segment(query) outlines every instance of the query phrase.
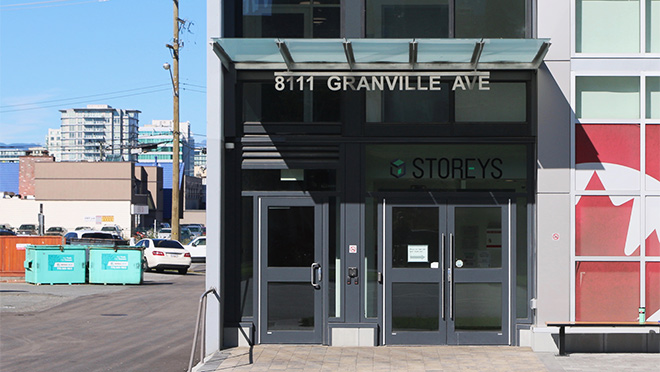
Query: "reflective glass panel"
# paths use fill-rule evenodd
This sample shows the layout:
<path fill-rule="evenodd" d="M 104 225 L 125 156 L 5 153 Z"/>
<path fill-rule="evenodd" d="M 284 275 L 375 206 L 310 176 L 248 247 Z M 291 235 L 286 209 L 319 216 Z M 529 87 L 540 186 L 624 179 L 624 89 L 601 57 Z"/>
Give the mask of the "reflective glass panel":
<path fill-rule="evenodd" d="M 439 296 L 439 283 L 393 283 L 392 288 L 392 329 L 394 332 L 401 331 L 437 331 L 439 327 L 440 301 Z"/>
<path fill-rule="evenodd" d="M 636 322 L 638 317 L 638 309 L 640 302 L 640 264 L 636 262 L 576 262 L 576 268 L 575 311 L 576 321 L 629 321 Z"/>
<path fill-rule="evenodd" d="M 281 207 L 272 206 L 268 208 L 268 267 L 310 267 L 314 260 L 315 237 L 314 220 L 314 207 L 283 206 Z"/>
<path fill-rule="evenodd" d="M 640 118 L 640 82 L 639 77 L 633 77 L 611 76 L 606 77 L 598 76 L 578 76 L 576 79 L 576 113 L 578 118 L 603 119 L 635 119 Z"/>
<path fill-rule="evenodd" d="M 367 122 L 402 123 L 445 123 L 449 121 L 449 85 L 446 83 L 441 83 L 437 86 L 441 89 L 437 91 L 414 91 L 398 90 L 370 91 L 366 93 L 367 105 Z M 428 86 L 428 79 L 423 79 L 423 85 Z M 415 79 L 412 76 L 410 80 Z"/>
<path fill-rule="evenodd" d="M 576 0 L 576 52 L 581 53 L 639 53 L 640 35 L 640 15 L 639 0 Z"/>
<path fill-rule="evenodd" d="M 628 239 L 628 236 L 641 236 L 640 228 L 641 218 L 638 214 L 633 214 L 633 209 L 641 207 L 639 198 L 610 196 L 580 196 L 575 209 L 576 228 L 576 255 L 581 256 L 639 256 L 639 250 L 640 242 L 633 239 Z"/>
<path fill-rule="evenodd" d="M 365 305 L 364 313 L 366 318 L 374 318 L 378 316 L 378 294 L 380 290 L 380 285 L 378 282 L 378 263 L 379 257 L 378 235 L 378 208 L 376 200 L 368 196 L 365 200 L 366 225 L 365 230 L 365 242 L 366 246 L 365 251 L 364 265 L 367 271 L 367 276 L 365 282 Z"/>
<path fill-rule="evenodd" d="M 491 82 L 489 85 L 490 90 L 464 89 L 456 89 L 455 94 L 455 116 L 457 122 L 526 122 L 527 118 L 527 92 L 525 83 L 497 83 Z"/>
<path fill-rule="evenodd" d="M 646 186 L 647 190 L 652 190 L 656 191 L 660 190 L 660 151 L 657 150 L 660 149 L 660 125 L 655 125 L 647 124 L 646 129 Z"/>
<path fill-rule="evenodd" d="M 449 37 L 449 9 L 448 0 L 366 0 L 366 38 L 445 38 Z"/>
<path fill-rule="evenodd" d="M 454 267 L 460 270 L 460 268 L 499 268 L 502 264 L 502 232 L 501 207 L 455 207 L 455 238 Z"/>
<path fill-rule="evenodd" d="M 648 321 L 660 321 L 660 262 L 651 262 L 646 264 L 646 317 Z"/>
<path fill-rule="evenodd" d="M 455 330 L 460 331 L 498 331 L 502 330 L 502 285 L 499 283 L 459 283 L 455 285 L 455 309 L 454 314 L 455 326 Z"/>
<path fill-rule="evenodd" d="M 253 197 L 242 197 L 241 234 L 241 282 L 240 286 L 241 304 L 241 315 L 245 317 L 253 315 L 254 280 L 253 269 L 254 264 L 253 259 Z"/>
<path fill-rule="evenodd" d="M 439 263 L 439 216 L 438 208 L 432 207 L 392 207 L 392 267 L 397 268 L 430 268 L 432 262 Z"/>
<path fill-rule="evenodd" d="M 660 77 L 646 77 L 646 118 L 651 119 L 660 119 Z M 660 48 L 659 50 L 656 52 L 660 52 Z M 660 5 L 658 8 L 660 9 Z M 660 35 L 658 38 L 660 39 Z"/>
<path fill-rule="evenodd" d="M 455 0 L 455 38 L 524 38 L 526 34 L 526 0 Z"/>
<path fill-rule="evenodd" d="M 660 53 L 660 0 L 647 0 L 646 5 L 646 28 L 646 51 L 650 53 Z"/>
<path fill-rule="evenodd" d="M 314 289 L 308 282 L 302 283 L 284 283 L 270 282 L 268 285 L 268 315 L 268 330 L 284 330 L 307 331 L 314 331 Z"/>
<path fill-rule="evenodd" d="M 294 170 L 302 173 L 302 179 L 283 179 L 283 170 L 277 169 L 246 169 L 242 171 L 242 191 L 332 191 L 336 190 L 336 170 L 332 169 L 314 169 Z"/>
<path fill-rule="evenodd" d="M 340 21 L 338 0 L 301 1 L 283 0 L 270 1 L 266 2 L 257 0 L 243 0 L 243 24 L 242 37 L 251 38 L 334 38 L 339 37 L 339 29 Z"/>

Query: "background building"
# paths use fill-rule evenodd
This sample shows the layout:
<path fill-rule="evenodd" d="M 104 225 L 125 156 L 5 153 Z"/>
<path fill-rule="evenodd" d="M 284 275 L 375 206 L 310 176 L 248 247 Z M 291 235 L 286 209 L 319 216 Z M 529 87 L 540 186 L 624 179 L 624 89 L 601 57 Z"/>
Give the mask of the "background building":
<path fill-rule="evenodd" d="M 173 120 L 153 120 L 151 124 L 146 125 L 139 128 L 139 144 L 150 144 L 159 143 L 158 147 L 141 154 L 137 157 L 140 163 L 167 163 L 172 164 L 173 154 L 172 155 Z M 179 123 L 180 135 L 180 151 L 179 158 L 182 168 L 182 174 L 192 176 L 194 171 L 194 139 L 191 134 L 191 126 L 189 121 Z"/>
<path fill-rule="evenodd" d="M 135 147 L 138 143 L 138 127 L 140 110 L 133 110 L 115 109 L 108 105 L 87 105 L 87 108 L 75 108 L 60 110 L 61 114 L 61 161 L 134 161 L 138 158 L 136 154 L 131 154 L 130 149 Z"/>
<path fill-rule="evenodd" d="M 49 128 L 48 133 L 46 137 L 45 145 L 48 150 L 49 154 L 55 158 L 55 161 L 61 161 L 62 153 L 61 129 L 57 129 Z"/>

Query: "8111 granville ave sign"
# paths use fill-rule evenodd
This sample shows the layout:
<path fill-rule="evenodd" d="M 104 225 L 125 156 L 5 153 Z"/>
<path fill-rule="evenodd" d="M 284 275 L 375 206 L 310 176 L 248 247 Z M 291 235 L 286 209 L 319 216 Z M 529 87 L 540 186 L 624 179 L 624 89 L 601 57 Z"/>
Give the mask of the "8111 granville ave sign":
<path fill-rule="evenodd" d="M 276 91 L 291 90 L 308 90 L 313 91 L 315 84 L 322 84 L 331 91 L 438 91 L 442 89 L 441 82 L 447 82 L 448 77 L 454 79 L 450 90 L 476 90 L 485 91 L 490 90 L 489 83 L 490 73 L 486 71 L 458 72 L 406 72 L 403 71 L 392 73 L 350 72 L 325 73 L 321 72 L 275 72 L 274 77 Z"/>

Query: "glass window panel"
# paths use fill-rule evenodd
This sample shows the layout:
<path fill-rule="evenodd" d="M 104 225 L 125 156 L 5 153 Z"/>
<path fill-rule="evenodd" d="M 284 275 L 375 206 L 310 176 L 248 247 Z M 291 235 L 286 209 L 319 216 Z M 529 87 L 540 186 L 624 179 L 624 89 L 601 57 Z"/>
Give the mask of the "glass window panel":
<path fill-rule="evenodd" d="M 268 285 L 268 315 L 267 330 L 274 330 L 314 331 L 314 289 L 308 282 L 302 283 L 282 283 L 270 282 Z"/>
<path fill-rule="evenodd" d="M 639 176 L 640 164 L 640 126 L 635 124 L 579 124 L 575 126 L 576 166 L 576 190 L 639 190 L 640 186 Z"/>
<path fill-rule="evenodd" d="M 460 331 L 502 331 L 502 285 L 499 283 L 460 283 L 455 285 L 455 309 L 454 313 L 455 325 L 455 330 Z"/>
<path fill-rule="evenodd" d="M 498 268 L 502 266 L 502 231 L 501 208 L 497 207 L 457 207 L 455 210 L 455 250 L 454 255 L 456 263 L 460 260 L 462 264 L 461 268 Z M 458 268 L 459 264 L 454 266 Z"/>
<path fill-rule="evenodd" d="M 315 248 L 314 207 L 305 207 L 285 206 L 281 207 L 271 206 L 268 209 L 268 267 L 310 267 L 314 260 Z"/>
<path fill-rule="evenodd" d="M 641 241 L 635 238 L 641 235 L 639 208 L 641 208 L 639 198 L 622 196 L 580 196 L 576 206 L 576 256 L 638 256 Z"/>
<path fill-rule="evenodd" d="M 527 318 L 529 309 L 529 295 L 528 290 L 529 286 L 528 279 L 528 243 L 527 226 L 528 222 L 527 211 L 527 198 L 522 197 L 516 199 L 516 240 L 515 244 L 516 250 L 516 315 L 517 318 Z"/>
<path fill-rule="evenodd" d="M 576 262 L 576 302 L 575 307 L 576 321 L 637 321 L 640 298 L 640 264 L 635 262 Z"/>
<path fill-rule="evenodd" d="M 455 38 L 525 38 L 526 34 L 526 0 L 455 0 Z"/>
<path fill-rule="evenodd" d="M 660 322 L 660 262 L 650 262 L 646 264 L 646 299 L 645 304 L 647 321 L 655 321 Z"/>
<path fill-rule="evenodd" d="M 639 0 L 576 0 L 576 52 L 581 53 L 639 53 L 640 35 L 640 9 Z"/>
<path fill-rule="evenodd" d="M 376 318 L 378 315 L 378 310 L 379 304 L 378 299 L 378 295 L 380 288 L 378 281 L 378 261 L 379 257 L 378 236 L 378 205 L 375 198 L 367 197 L 365 201 L 366 226 L 365 229 L 365 242 L 366 246 L 365 253 L 365 267 L 367 271 L 367 275 L 365 283 L 365 308 L 364 310 L 366 318 Z"/>
<path fill-rule="evenodd" d="M 646 28 L 646 51 L 650 53 L 660 53 L 660 0 L 647 0 L 646 5 Z"/>
<path fill-rule="evenodd" d="M 367 122 L 406 123 L 445 123 L 449 121 L 449 87 L 447 83 L 440 83 L 440 91 L 401 91 L 397 90 L 371 91 L 367 92 Z M 421 84 L 429 84 L 425 82 Z"/>
<path fill-rule="evenodd" d="M 314 90 L 291 90 L 287 88 L 281 91 L 276 91 L 274 83 L 243 83 L 243 122 L 269 122 L 273 123 L 284 122 L 340 122 L 341 110 L 337 109 L 341 106 L 341 92 L 333 92 L 328 89 L 326 84 L 314 84 Z"/>
<path fill-rule="evenodd" d="M 654 196 L 652 197 L 647 197 L 646 202 L 646 256 L 660 256 L 660 196 Z"/>
<path fill-rule="evenodd" d="M 656 191 L 660 189 L 660 125 L 652 125 L 648 124 L 645 126 L 646 130 L 646 186 L 647 190 L 652 190 Z"/>
<path fill-rule="evenodd" d="M 439 295 L 440 291 L 438 283 L 393 283 L 392 288 L 392 329 L 394 332 L 401 331 L 437 331 L 439 327 L 440 303 Z"/>
<path fill-rule="evenodd" d="M 328 295 L 329 303 L 328 305 L 329 311 L 328 317 L 341 317 L 341 285 L 342 281 L 341 250 L 338 244 L 340 240 L 340 216 L 338 212 L 339 208 L 339 200 L 336 198 L 331 198 L 328 204 L 329 208 L 329 219 L 328 234 L 329 240 L 328 245 L 329 249 L 328 252 L 329 264 L 327 277 L 328 279 Z"/>
<path fill-rule="evenodd" d="M 242 191 L 332 191 L 336 190 L 336 170 L 330 169 L 307 169 L 303 170 L 303 179 L 299 181 L 286 180 L 282 180 L 282 170 L 278 169 L 251 169 L 242 171 Z"/>
<path fill-rule="evenodd" d="M 635 119 L 640 118 L 640 84 L 639 77 L 610 77 L 588 76 L 578 76 L 576 79 L 576 113 L 578 118 L 591 119 Z"/>
<path fill-rule="evenodd" d="M 439 262 L 439 221 L 438 208 L 434 207 L 392 207 L 392 267 L 397 268 L 430 268 L 432 262 Z"/>
<path fill-rule="evenodd" d="M 244 317 L 253 316 L 254 279 L 253 270 L 254 265 L 253 258 L 253 197 L 241 197 L 242 205 L 241 242 L 241 283 L 240 287 L 241 303 L 241 315 Z"/>
<path fill-rule="evenodd" d="M 646 118 L 653 119 L 660 119 L 660 77 L 646 77 Z M 660 53 L 660 50 L 656 51 Z M 658 1 L 660 4 L 660 0 Z"/>
<path fill-rule="evenodd" d="M 306 2 L 287 0 L 283 1 L 261 2 L 245 0 L 243 4 L 243 37 L 250 38 L 269 38 L 273 37 L 282 38 L 335 38 L 340 36 L 339 29 L 340 21 L 338 0 Z"/>
<path fill-rule="evenodd" d="M 525 83 L 491 83 L 489 84 L 490 90 L 463 90 L 459 88 L 455 92 L 455 116 L 457 122 L 526 122 L 527 118 L 527 92 Z"/>
<path fill-rule="evenodd" d="M 366 7 L 366 38 L 449 38 L 449 6 L 447 0 L 367 0 Z"/>

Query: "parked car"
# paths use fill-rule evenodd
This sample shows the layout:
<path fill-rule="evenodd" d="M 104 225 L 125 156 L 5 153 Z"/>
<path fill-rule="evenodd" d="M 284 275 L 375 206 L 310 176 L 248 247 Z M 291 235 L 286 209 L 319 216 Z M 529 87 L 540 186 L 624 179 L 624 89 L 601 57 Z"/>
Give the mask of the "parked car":
<path fill-rule="evenodd" d="M 179 274 L 186 274 L 191 264 L 191 253 L 185 249 L 181 243 L 175 240 L 163 239 L 142 239 L 135 245 L 144 248 L 143 270 L 148 271 L 154 269 L 159 273 L 167 269 L 172 270 L 177 270 Z"/>
<path fill-rule="evenodd" d="M 76 230 L 65 234 L 64 236 L 66 244 L 83 244 L 106 245 L 111 245 L 115 246 L 120 245 L 128 245 L 128 242 L 124 240 L 119 236 L 113 233 L 91 230 Z"/>
<path fill-rule="evenodd" d="M 0 236 L 14 236 L 17 234 L 13 232 L 13 231 L 5 229 L 0 229 Z"/>
<path fill-rule="evenodd" d="M 190 235 L 192 239 L 193 238 L 204 235 L 203 232 L 203 226 L 200 224 L 185 224 L 180 226 L 183 228 L 181 229 L 186 228 L 190 231 Z"/>
<path fill-rule="evenodd" d="M 160 239 L 170 239 L 171 237 L 171 228 L 167 227 L 168 228 L 161 228 L 157 233 L 157 238 Z"/>
<path fill-rule="evenodd" d="M 79 226 L 75 228 L 76 231 L 81 230 L 94 230 L 91 227 L 87 226 Z"/>
<path fill-rule="evenodd" d="M 184 227 L 180 228 L 179 240 L 182 242 L 186 243 L 190 241 L 192 237 L 189 229 Z M 171 228 L 163 228 L 158 231 L 157 236 L 158 239 L 171 239 Z"/>
<path fill-rule="evenodd" d="M 51 227 L 46 230 L 45 235 L 54 235 L 63 236 L 67 233 L 67 229 L 66 229 L 62 227 L 53 226 L 55 227 Z"/>
<path fill-rule="evenodd" d="M 201 262 L 205 262 L 206 256 L 206 236 L 200 236 L 192 240 L 187 246 L 186 244 L 185 249 L 189 251 L 191 255 L 192 261 L 197 262 L 197 261 Z"/>
<path fill-rule="evenodd" d="M 3 224 L 0 224 L 0 229 L 8 230 L 14 232 L 14 228 L 9 224 L 5 223 L 1 223 Z"/>
<path fill-rule="evenodd" d="M 117 225 L 104 225 L 101 229 L 101 231 L 114 233 L 115 234 L 121 237 L 123 236 L 121 227 Z"/>
<path fill-rule="evenodd" d="M 20 225 L 17 231 L 17 235 L 38 235 L 38 225 L 34 224 L 23 224 L 21 225 Z"/>

